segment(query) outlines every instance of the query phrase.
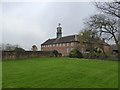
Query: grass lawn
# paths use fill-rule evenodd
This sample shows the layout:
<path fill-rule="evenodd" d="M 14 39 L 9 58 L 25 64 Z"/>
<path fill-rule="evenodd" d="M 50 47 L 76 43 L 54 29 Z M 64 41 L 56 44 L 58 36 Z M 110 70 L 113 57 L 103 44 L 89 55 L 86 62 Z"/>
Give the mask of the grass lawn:
<path fill-rule="evenodd" d="M 118 62 L 116 61 L 111 61 L 93 60 L 74 59 L 72 58 L 31 58 L 31 59 L 4 61 L 2 62 L 3 78 L 3 83 L 2 81 L 3 88 L 117 88 L 118 86 Z"/>
<path fill-rule="evenodd" d="M 2 60 L 0 58 L 0 90 L 2 87 Z"/>

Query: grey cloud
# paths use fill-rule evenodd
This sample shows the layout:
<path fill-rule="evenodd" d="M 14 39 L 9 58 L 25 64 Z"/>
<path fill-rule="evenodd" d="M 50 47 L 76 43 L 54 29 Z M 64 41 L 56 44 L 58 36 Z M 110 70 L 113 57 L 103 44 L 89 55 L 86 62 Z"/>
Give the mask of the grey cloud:
<path fill-rule="evenodd" d="M 90 16 L 88 15 L 90 15 L 95 13 L 95 9 L 93 5 L 89 3 L 82 2 L 76 3 L 69 2 L 51 3 L 14 3 L 10 2 L 12 3 L 4 3 L 3 6 L 3 43 L 19 44 L 19 45 L 27 50 L 29 50 L 33 44 L 36 44 L 40 49 L 40 44 L 46 40 L 46 39 L 55 37 L 56 33 L 56 28 L 59 22 L 62 24 L 63 31 L 63 35 L 76 34 L 83 28 L 83 19 Z"/>

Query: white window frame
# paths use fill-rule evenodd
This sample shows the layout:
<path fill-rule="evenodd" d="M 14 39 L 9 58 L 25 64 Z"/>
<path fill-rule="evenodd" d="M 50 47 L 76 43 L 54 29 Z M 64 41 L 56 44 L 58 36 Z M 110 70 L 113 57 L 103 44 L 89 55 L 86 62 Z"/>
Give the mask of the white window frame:
<path fill-rule="evenodd" d="M 75 43 L 71 42 L 71 46 L 74 46 L 74 44 Z"/>
<path fill-rule="evenodd" d="M 59 46 L 61 47 L 62 45 L 60 42 Z"/>
<path fill-rule="evenodd" d="M 65 43 L 63 43 L 63 46 L 65 46 Z"/>
<path fill-rule="evenodd" d="M 67 46 L 69 46 L 69 43 L 67 43 Z"/>

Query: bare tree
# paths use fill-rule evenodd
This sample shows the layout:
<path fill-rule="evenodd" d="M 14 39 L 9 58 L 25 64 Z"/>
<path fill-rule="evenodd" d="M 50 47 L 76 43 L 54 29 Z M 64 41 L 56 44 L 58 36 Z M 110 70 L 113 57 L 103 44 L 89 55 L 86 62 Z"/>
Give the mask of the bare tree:
<path fill-rule="evenodd" d="M 37 51 L 38 49 L 36 45 L 33 45 L 31 49 L 33 51 Z"/>
<path fill-rule="evenodd" d="M 17 45 L 13 45 L 8 43 L 6 44 L 3 43 L 1 46 L 1 49 L 4 51 L 13 51 L 15 48 L 19 48 L 21 46 Z"/>
<path fill-rule="evenodd" d="M 109 40 L 113 38 L 115 42 L 118 49 L 120 48 L 118 38 L 118 32 L 117 19 L 112 17 L 109 17 L 103 14 L 97 14 L 95 15 L 90 17 L 90 18 L 86 24 L 88 25 L 88 27 L 98 31 L 100 36 L 104 37 L 105 39 Z M 108 37 L 105 37 L 106 36 Z M 119 51 L 120 53 L 120 50 Z"/>
<path fill-rule="evenodd" d="M 113 0 L 113 2 L 96 2 L 95 5 L 97 8 L 99 10 L 103 13 L 113 17 L 116 18 L 117 24 L 117 34 L 118 32 L 117 41 L 114 35 L 111 36 L 113 36 L 116 43 L 116 45 L 118 49 L 119 54 L 120 54 L 120 1 L 118 0 Z M 120 56 L 120 55 L 119 55 L 119 56 Z"/>
<path fill-rule="evenodd" d="M 118 33 L 118 29 L 117 22 L 116 18 L 109 17 L 105 15 L 101 14 L 97 14 L 95 15 L 90 17 L 89 21 L 86 23 L 88 26 L 88 27 L 98 31 L 99 33 L 100 31 L 100 35 L 103 34 L 105 35 L 106 33 L 106 35 L 109 34 L 109 37 L 108 35 L 106 39 L 109 40 L 112 38 L 114 38 L 115 42 L 118 43 L 117 35 Z"/>
<path fill-rule="evenodd" d="M 96 2 L 95 5 L 97 8 L 98 9 L 102 12 L 116 17 L 119 18 L 120 18 L 120 1 L 116 0 L 112 1 L 114 2 Z"/>
<path fill-rule="evenodd" d="M 83 44 L 87 51 L 88 49 L 91 53 L 94 52 L 95 48 L 97 48 L 101 49 L 105 57 L 106 56 L 107 56 L 104 50 L 104 46 L 105 42 L 104 42 L 103 38 L 100 37 L 98 33 L 100 33 L 98 31 L 94 30 L 94 29 L 89 27 L 89 28 L 84 29 L 84 30 L 79 33 L 79 38 L 78 38 L 80 42 L 80 44 Z"/>

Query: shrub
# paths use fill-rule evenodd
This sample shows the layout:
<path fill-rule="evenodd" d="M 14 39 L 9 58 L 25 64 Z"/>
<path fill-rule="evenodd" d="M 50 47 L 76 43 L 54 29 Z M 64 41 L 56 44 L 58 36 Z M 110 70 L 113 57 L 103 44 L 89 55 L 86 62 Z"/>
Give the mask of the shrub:
<path fill-rule="evenodd" d="M 62 55 L 62 53 L 58 53 L 58 56 L 61 57 Z"/>
<path fill-rule="evenodd" d="M 83 58 L 83 57 L 82 53 L 78 50 L 76 49 L 75 49 L 71 50 L 71 52 L 69 53 L 69 57 L 76 58 Z"/>
<path fill-rule="evenodd" d="M 60 53 L 56 50 L 53 50 L 53 52 L 52 52 L 56 58 L 59 54 Z"/>

